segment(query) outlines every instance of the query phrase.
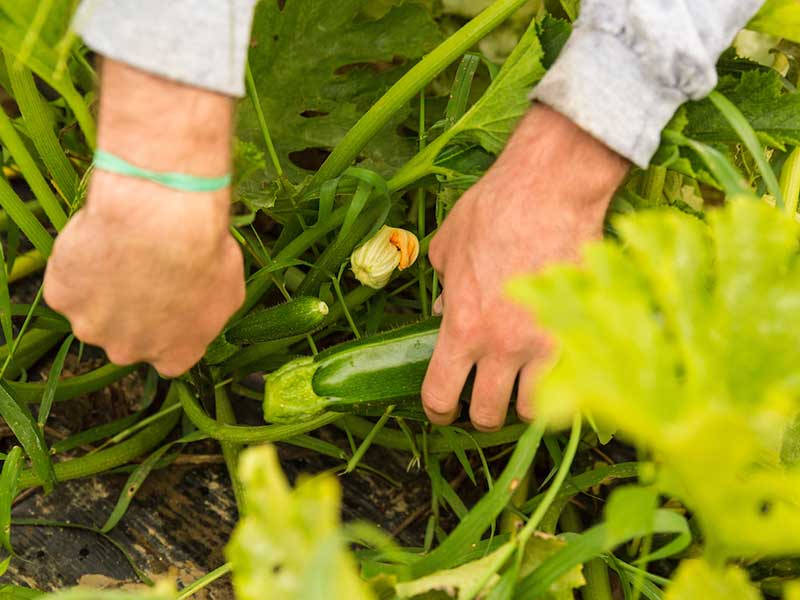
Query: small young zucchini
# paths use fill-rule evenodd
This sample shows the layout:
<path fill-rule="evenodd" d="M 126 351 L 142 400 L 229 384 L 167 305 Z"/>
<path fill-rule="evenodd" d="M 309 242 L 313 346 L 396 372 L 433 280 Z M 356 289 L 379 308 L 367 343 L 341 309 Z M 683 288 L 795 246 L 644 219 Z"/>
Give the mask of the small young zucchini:
<path fill-rule="evenodd" d="M 271 307 L 246 315 L 212 341 L 207 349 L 204 358 L 209 365 L 219 365 L 243 353 L 242 345 L 251 345 L 282 340 L 290 340 L 313 332 L 322 326 L 329 311 L 327 304 L 318 298 L 312 297 L 299 297 L 285 303 Z"/>
<path fill-rule="evenodd" d="M 434 318 L 377 335 L 345 343 L 328 349 L 313 357 L 303 357 L 290 362 L 266 377 L 264 408 L 265 420 L 269 422 L 293 422 L 308 419 L 326 410 L 370 414 L 389 405 L 399 405 L 403 414 L 422 414 L 417 405 L 422 383 L 438 336 L 440 319 Z"/>
<path fill-rule="evenodd" d="M 225 333 L 225 339 L 232 344 L 251 344 L 276 340 L 310 333 L 319 328 L 330 310 L 325 302 L 315 297 L 303 296 L 275 306 L 249 314 L 227 329 Z"/>

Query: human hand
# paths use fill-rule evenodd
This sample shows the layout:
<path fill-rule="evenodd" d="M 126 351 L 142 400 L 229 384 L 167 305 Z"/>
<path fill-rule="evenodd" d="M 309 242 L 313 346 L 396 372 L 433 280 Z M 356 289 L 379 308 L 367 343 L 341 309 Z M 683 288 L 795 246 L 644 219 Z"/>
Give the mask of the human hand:
<path fill-rule="evenodd" d="M 104 348 L 112 362 L 123 365 L 142 361 L 151 362 L 163 376 L 178 376 L 200 359 L 206 347 L 244 300 L 243 262 L 240 249 L 228 231 L 229 190 L 206 193 L 180 192 L 151 182 L 97 170 L 93 175 L 85 208 L 76 213 L 58 237 L 45 274 L 44 297 L 49 305 L 67 316 L 78 339 Z M 154 77 L 107 59 L 104 64 L 100 114 L 99 147 L 143 168 L 213 177 L 229 172 L 232 117 L 232 99 Z"/>
<path fill-rule="evenodd" d="M 515 381 L 519 374 L 517 412 L 521 419 L 530 420 L 534 414 L 531 398 L 536 376 L 549 351 L 548 337 L 533 324 L 528 312 L 506 299 L 503 286 L 513 276 L 533 272 L 553 262 L 578 259 L 582 243 L 600 236 L 607 206 L 630 166 L 626 161 L 557 112 L 538 104 L 524 117 L 502 154 L 482 179 L 463 195 L 431 242 L 428 257 L 443 281 L 443 293 L 435 307 L 444 312 L 440 333 L 422 389 L 423 406 L 433 424 L 447 425 L 457 416 L 459 395 L 473 366 L 477 368 L 470 406 L 470 419 L 477 430 L 496 430 L 503 425 Z"/>

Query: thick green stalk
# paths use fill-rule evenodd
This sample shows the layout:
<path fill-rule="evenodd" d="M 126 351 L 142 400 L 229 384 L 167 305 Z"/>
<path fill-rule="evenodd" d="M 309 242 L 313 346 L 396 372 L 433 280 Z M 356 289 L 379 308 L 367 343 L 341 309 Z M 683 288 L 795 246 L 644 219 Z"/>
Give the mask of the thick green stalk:
<path fill-rule="evenodd" d="M 608 569 L 604 561 L 599 557 L 586 562 L 583 566 L 583 574 L 587 584 L 580 589 L 582 600 L 613 600 Z M 577 510 L 572 504 L 567 504 L 561 515 L 560 523 L 563 531 L 577 533 L 583 532 L 583 525 Z"/>
<path fill-rule="evenodd" d="M 62 379 L 58 385 L 55 396 L 55 402 L 66 401 L 84 395 L 101 390 L 137 369 L 139 365 L 118 366 L 113 364 L 108 364 L 97 369 L 83 374 Z M 18 401 L 26 403 L 36 403 L 40 400 L 45 388 L 46 382 L 21 382 L 7 381 L 6 385 Z M 28 335 L 40 330 L 34 329 Z"/>
<path fill-rule="evenodd" d="M 65 337 L 64 332 L 41 329 L 31 329 L 18 340 L 13 356 L 5 370 L 4 377 L 9 379 L 19 376 L 22 369 L 26 369 L 32 365 Z M 9 345 L 0 346 L 0 364 L 4 364 L 9 358 Z"/>
<path fill-rule="evenodd" d="M 179 421 L 181 411 L 175 411 L 156 421 L 150 426 L 131 438 L 110 448 L 98 451 L 88 455 L 54 464 L 55 479 L 60 482 L 98 474 L 124 465 L 154 448 L 166 437 Z M 41 481 L 32 470 L 27 469 L 20 474 L 18 488 L 23 489 L 42 485 Z M 164 407 L 172 406 L 177 400 L 175 392 L 175 383 L 173 383 L 165 401 Z"/>
<path fill-rule="evenodd" d="M 243 444 L 248 443 L 284 441 L 294 436 L 314 430 L 338 420 L 342 416 L 334 413 L 326 413 L 308 421 L 297 423 L 282 425 L 252 426 L 240 426 L 223 424 L 209 417 L 198 403 L 191 390 L 182 382 L 177 381 L 173 384 L 177 387 L 179 398 L 183 406 L 185 414 L 196 427 L 214 439 Z"/>
<path fill-rule="evenodd" d="M 442 71 L 525 4 L 528 0 L 496 0 L 490 6 L 448 38 L 413 67 L 379 99 L 345 136 L 315 175 L 310 184 L 310 188 L 318 187 L 323 182 L 338 176 L 348 167 L 367 143 L 389 122 L 393 115 L 407 103 Z"/>
<path fill-rule="evenodd" d="M 69 205 L 75 200 L 78 184 L 78 177 L 61 146 L 54 132 L 54 125 L 51 118 L 51 110 L 39 93 L 30 70 L 6 55 L 6 65 L 16 101 L 24 120 L 30 138 L 51 175 L 56 187 Z"/>
<path fill-rule="evenodd" d="M 238 473 L 239 456 L 243 445 L 235 443 L 221 440 L 220 444 L 231 482 L 240 518 L 244 515 L 244 488 Z M 217 420 L 222 423 L 228 425 L 236 425 L 236 418 L 226 390 L 223 385 L 215 389 L 215 407 Z"/>
<path fill-rule="evenodd" d="M 792 152 L 787 159 L 784 164 L 781 172 L 780 185 L 786 205 L 785 206 L 786 213 L 790 215 L 796 215 L 799 201 L 800 201 L 800 147 L 796 147 Z"/>

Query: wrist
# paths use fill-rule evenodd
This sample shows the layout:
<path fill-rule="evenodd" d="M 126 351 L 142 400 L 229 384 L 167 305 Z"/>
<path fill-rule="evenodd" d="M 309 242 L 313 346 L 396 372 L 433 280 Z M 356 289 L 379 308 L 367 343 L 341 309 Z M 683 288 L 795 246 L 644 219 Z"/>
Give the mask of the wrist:
<path fill-rule="evenodd" d="M 539 188 L 543 179 L 556 183 L 563 191 L 563 195 L 536 194 L 536 202 L 552 202 L 560 210 L 573 209 L 581 213 L 597 214 L 602 218 L 615 191 L 623 181 L 630 168 L 630 162 L 559 113 L 544 104 L 535 104 L 518 126 L 497 162 L 512 169 L 534 189 Z"/>
<path fill-rule="evenodd" d="M 229 173 L 231 166 L 231 141 L 233 122 L 233 100 L 227 96 L 160 78 L 109 59 L 103 61 L 99 124 L 98 147 L 142 168 L 166 172 L 177 172 L 200 176 L 215 177 Z"/>

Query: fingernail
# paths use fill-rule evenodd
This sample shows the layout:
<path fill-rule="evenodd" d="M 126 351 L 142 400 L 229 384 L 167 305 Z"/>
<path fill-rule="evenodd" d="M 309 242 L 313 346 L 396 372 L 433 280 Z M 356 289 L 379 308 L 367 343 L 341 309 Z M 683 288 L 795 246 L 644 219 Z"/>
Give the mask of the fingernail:
<path fill-rule="evenodd" d="M 443 299 L 441 295 L 435 300 L 432 308 L 433 314 L 437 316 L 441 316 L 443 312 Z"/>

